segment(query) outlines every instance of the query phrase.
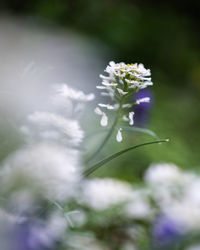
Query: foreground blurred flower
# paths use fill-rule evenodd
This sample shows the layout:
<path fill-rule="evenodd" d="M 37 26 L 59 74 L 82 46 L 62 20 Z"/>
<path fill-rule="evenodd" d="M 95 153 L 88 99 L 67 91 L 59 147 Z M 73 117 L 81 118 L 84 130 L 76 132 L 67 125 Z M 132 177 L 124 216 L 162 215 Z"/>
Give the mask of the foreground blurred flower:
<path fill-rule="evenodd" d="M 153 227 L 153 238 L 155 242 L 155 244 L 161 247 L 166 247 L 171 245 L 176 241 L 180 239 L 183 234 L 184 231 L 182 229 L 180 224 L 177 223 L 179 222 L 172 220 L 170 217 L 160 216 L 156 219 L 156 221 Z"/>
<path fill-rule="evenodd" d="M 83 184 L 81 197 L 80 198 L 85 205 L 90 207 L 96 210 L 104 210 L 109 208 L 113 206 L 125 203 L 131 199 L 133 193 L 131 187 L 128 183 L 113 179 L 109 178 L 100 179 L 96 178 L 95 179 L 89 180 L 84 182 Z"/>
<path fill-rule="evenodd" d="M 27 121 L 27 125 L 22 127 L 21 131 L 27 136 L 28 140 L 32 142 L 40 140 L 54 141 L 61 144 L 67 145 L 72 147 L 76 147 L 79 146 L 83 139 L 84 135 L 84 133 L 80 127 L 80 126 L 77 120 L 69 119 L 63 117 L 63 116 L 56 114 L 48 112 L 36 112 L 30 115 L 29 114 Z"/>
<path fill-rule="evenodd" d="M 145 97 L 141 99 L 137 99 L 134 103 L 131 102 L 130 97 L 141 89 L 143 89 L 149 86 L 153 85 L 150 77 L 151 73 L 149 69 L 144 68 L 143 64 L 132 64 L 118 63 L 110 62 L 105 71 L 109 76 L 99 75 L 102 79 L 102 85 L 96 87 L 101 90 L 102 90 L 101 95 L 103 96 L 107 96 L 111 98 L 112 103 L 107 104 L 99 103 L 98 105 L 99 107 L 95 109 L 96 113 L 101 116 L 101 126 L 107 126 L 108 122 L 108 118 L 106 113 L 109 111 L 117 111 L 116 119 L 112 128 L 113 129 L 116 124 L 118 119 L 120 119 L 129 123 L 129 125 L 133 125 L 134 123 L 133 117 L 135 113 L 131 109 L 134 105 L 138 105 L 141 103 L 150 101 L 150 97 Z M 120 140 L 118 135 L 116 138 L 118 142 L 122 141 L 122 136 L 120 133 Z"/>
<path fill-rule="evenodd" d="M 63 83 L 64 84 L 57 84 L 53 86 L 52 91 L 49 102 L 55 108 L 58 113 L 62 112 L 64 115 L 70 118 L 76 117 L 76 120 L 83 110 L 86 103 L 94 100 L 95 96 L 93 93 L 87 94 L 79 90 L 74 89 Z"/>
<path fill-rule="evenodd" d="M 69 198 L 73 196 L 76 190 L 77 185 L 80 181 L 81 175 L 79 163 L 79 156 L 78 151 L 53 144 L 35 144 L 35 145 L 20 149 L 8 157 L 3 164 L 1 171 L 1 192 L 6 193 L 11 192 L 15 192 L 22 189 L 29 190 L 31 194 L 40 195 L 44 198 L 56 200 L 61 200 Z"/>
<path fill-rule="evenodd" d="M 58 212 L 51 212 L 45 220 L 33 217 L 26 217 L 20 218 L 20 216 L 14 215 L 4 214 L 4 217 L 0 216 L 0 223 L 6 224 L 6 226 L 0 230 L 0 238 L 1 246 L 5 250 L 38 250 L 55 249 L 56 244 L 63 236 L 67 228 L 67 224 L 65 219 L 63 215 Z"/>

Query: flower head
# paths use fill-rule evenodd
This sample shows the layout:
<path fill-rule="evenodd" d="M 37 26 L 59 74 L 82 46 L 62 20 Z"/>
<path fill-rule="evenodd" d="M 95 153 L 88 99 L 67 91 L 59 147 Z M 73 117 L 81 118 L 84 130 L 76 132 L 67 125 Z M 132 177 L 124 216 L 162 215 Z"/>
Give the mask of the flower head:
<path fill-rule="evenodd" d="M 102 126 L 108 126 L 108 117 L 105 112 L 114 111 L 118 112 L 118 115 L 121 120 L 127 122 L 132 126 L 134 123 L 133 117 L 134 113 L 131 109 L 134 105 L 138 105 L 141 103 L 150 101 L 150 97 L 145 97 L 141 99 L 136 100 L 136 102 L 131 102 L 130 97 L 136 92 L 149 86 L 153 85 L 150 77 L 151 73 L 149 69 L 145 69 L 144 65 L 135 63 L 135 64 L 116 63 L 111 61 L 104 71 L 108 74 L 107 76 L 99 75 L 102 80 L 102 84 L 96 87 L 102 91 L 101 94 L 102 96 L 106 96 L 111 98 L 111 103 L 106 104 L 102 103 L 98 104 L 98 111 L 96 108 L 95 111 L 96 113 L 101 116 L 101 123 Z M 118 134 L 116 138 L 118 142 L 123 140 L 122 139 L 121 131 L 122 130 L 118 129 Z M 106 120 L 106 122 L 102 122 L 102 121 Z"/>
<path fill-rule="evenodd" d="M 105 89 L 109 91 L 111 96 L 113 95 L 113 89 L 116 88 L 119 93 L 119 94 L 124 95 L 128 94 L 130 90 L 131 89 L 137 91 L 137 90 L 146 88 L 148 86 L 153 85 L 153 84 L 150 77 L 151 73 L 149 69 L 145 69 L 143 64 L 126 64 L 122 62 L 120 63 L 116 63 L 112 61 L 111 61 L 107 67 L 106 66 L 105 72 L 108 73 L 108 76 L 100 75 L 100 76 L 103 80 L 102 85 L 100 89 Z"/>

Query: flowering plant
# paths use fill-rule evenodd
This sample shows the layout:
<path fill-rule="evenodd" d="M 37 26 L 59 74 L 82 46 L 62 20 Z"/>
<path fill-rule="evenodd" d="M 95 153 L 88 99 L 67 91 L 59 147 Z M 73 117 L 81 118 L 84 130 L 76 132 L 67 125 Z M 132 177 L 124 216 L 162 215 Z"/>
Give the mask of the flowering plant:
<path fill-rule="evenodd" d="M 5 228 L 0 228 L 0 243 L 4 250 L 13 249 L 17 250 L 74 249 L 102 249 L 138 250 L 183 249 L 189 250 L 199 249 L 199 219 L 200 200 L 198 192 L 200 184 L 200 178 L 196 173 L 183 171 L 173 164 L 152 164 L 145 173 L 143 181 L 139 183 L 130 183 L 112 178 L 88 178 L 92 173 L 112 160 L 127 152 L 148 145 L 164 142 L 168 140 L 160 140 L 153 132 L 134 125 L 134 107 L 144 102 L 150 102 L 150 96 L 133 99 L 137 92 L 153 84 L 150 77 L 152 73 L 141 64 L 130 64 L 110 62 L 105 71 L 107 76 L 99 75 L 103 82 L 96 87 L 101 91 L 102 98 L 107 98 L 107 102 L 100 102 L 94 112 L 99 116 L 101 126 L 110 128 L 105 130 L 106 134 L 104 138 L 95 149 L 86 147 L 87 132 L 82 129 L 81 123 L 85 107 L 96 98 L 93 93 L 86 94 L 82 91 L 73 89 L 65 84 L 58 84 L 53 86 L 45 108 L 41 110 L 37 110 L 27 116 L 19 130 L 20 135 L 24 138 L 23 145 L 14 152 L 7 156 L 1 164 L 0 175 L 0 189 L 1 197 L 0 222 L 6 224 Z M 153 136 L 155 140 L 137 144 L 116 152 L 97 162 L 93 163 L 114 133 L 117 142 L 123 142 L 123 131 L 126 131 L 127 127 L 131 130 L 146 133 Z"/>

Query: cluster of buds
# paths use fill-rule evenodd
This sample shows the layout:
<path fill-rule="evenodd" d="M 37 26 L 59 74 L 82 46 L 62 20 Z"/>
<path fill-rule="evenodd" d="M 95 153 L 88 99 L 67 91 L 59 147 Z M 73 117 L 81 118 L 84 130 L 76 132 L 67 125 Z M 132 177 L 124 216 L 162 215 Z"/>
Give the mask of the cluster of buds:
<path fill-rule="evenodd" d="M 97 108 L 95 109 L 95 113 L 101 116 L 100 124 L 103 126 L 108 126 L 108 117 L 106 113 L 108 111 L 117 111 L 117 116 L 124 121 L 129 123 L 130 126 L 134 125 L 134 118 L 133 106 L 138 105 L 143 102 L 150 102 L 150 98 L 148 97 L 136 100 L 137 101 L 133 102 L 129 101 L 132 99 L 134 93 L 149 86 L 153 85 L 150 77 L 151 73 L 149 69 L 145 69 L 144 65 L 135 63 L 135 64 L 116 63 L 111 61 L 104 71 L 109 74 L 107 76 L 101 75 L 100 76 L 102 79 L 102 84 L 96 88 L 102 90 L 101 95 L 109 97 L 111 99 L 111 103 L 107 104 L 99 103 Z M 122 137 L 121 132 L 122 128 L 118 128 L 118 132 L 116 137 L 117 141 L 122 141 Z"/>

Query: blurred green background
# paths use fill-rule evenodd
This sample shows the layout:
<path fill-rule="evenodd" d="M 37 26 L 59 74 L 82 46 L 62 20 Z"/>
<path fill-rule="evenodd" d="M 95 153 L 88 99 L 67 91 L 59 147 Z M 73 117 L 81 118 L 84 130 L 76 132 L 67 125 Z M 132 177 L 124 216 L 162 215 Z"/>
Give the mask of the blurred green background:
<path fill-rule="evenodd" d="M 93 41 L 99 42 L 106 48 L 105 65 L 111 60 L 118 62 L 123 61 L 127 63 L 142 62 L 146 68 L 151 68 L 154 87 L 150 89 L 153 91 L 153 104 L 149 121 L 145 126 L 158 134 L 160 138 L 169 138 L 170 142 L 166 144 L 150 146 L 127 154 L 111 163 L 109 167 L 98 171 L 97 175 L 109 175 L 132 180 L 133 175 L 141 176 L 145 168 L 152 162 L 172 162 L 184 168 L 198 168 L 200 164 L 200 134 L 199 130 L 200 126 L 200 35 L 199 31 L 200 19 L 200 1 L 185 1 L 171 0 L 167 1 L 111 0 L 41 0 L 22 0 L 0 1 L 1 12 L 22 16 L 28 16 L 40 22 L 55 23 L 79 33 L 89 37 Z M 127 144 L 132 145 L 136 143 L 149 140 L 149 136 L 144 135 L 127 140 Z M 121 145 L 113 145 L 113 152 L 121 148 Z"/>

